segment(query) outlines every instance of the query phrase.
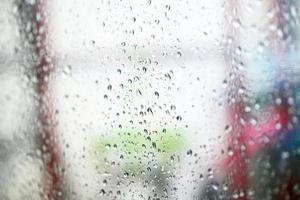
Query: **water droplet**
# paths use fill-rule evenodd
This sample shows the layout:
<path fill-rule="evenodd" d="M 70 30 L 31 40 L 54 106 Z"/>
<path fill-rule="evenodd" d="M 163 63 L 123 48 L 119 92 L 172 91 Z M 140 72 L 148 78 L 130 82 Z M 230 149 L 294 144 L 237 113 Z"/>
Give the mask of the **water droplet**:
<path fill-rule="evenodd" d="M 223 190 L 226 191 L 227 191 L 229 187 L 228 188 L 228 184 L 225 183 L 223 186 Z"/>
<path fill-rule="evenodd" d="M 123 175 L 125 178 L 129 176 L 129 173 L 125 171 Z"/>
<path fill-rule="evenodd" d="M 192 156 L 193 153 L 191 149 L 187 151 L 187 155 L 190 156 Z"/>
<path fill-rule="evenodd" d="M 248 113 L 249 111 L 250 113 L 251 109 L 249 106 L 245 106 L 244 111 Z"/>
<path fill-rule="evenodd" d="M 111 146 L 110 144 L 105 144 L 105 148 L 109 150 Z"/>
<path fill-rule="evenodd" d="M 231 147 L 229 147 L 228 150 L 228 154 L 229 156 L 233 156 L 234 154 L 234 149 Z"/>
<path fill-rule="evenodd" d="M 275 125 L 275 129 L 278 130 L 282 128 L 282 127 L 281 123 L 277 122 Z"/>
<path fill-rule="evenodd" d="M 204 178 L 203 174 L 200 174 L 199 178 L 202 182 L 204 179 Z"/>
<path fill-rule="evenodd" d="M 230 133 L 232 130 L 233 129 L 231 125 L 226 125 L 225 128 L 225 133 Z"/>
<path fill-rule="evenodd" d="M 238 191 L 237 193 L 236 191 L 232 193 L 232 198 L 234 199 L 238 199 L 239 198 Z"/>
<path fill-rule="evenodd" d="M 152 114 L 153 116 L 153 112 L 151 108 L 149 108 L 151 107 L 147 108 L 147 112 Z"/>
<path fill-rule="evenodd" d="M 99 193 L 101 196 L 104 196 L 106 193 L 104 189 L 101 189 Z"/>
<path fill-rule="evenodd" d="M 182 118 L 181 116 L 177 116 L 176 118 L 179 122 L 180 120 L 181 122 Z"/>
<path fill-rule="evenodd" d="M 234 19 L 236 20 L 233 20 L 232 24 L 234 28 L 238 29 L 239 28 L 241 27 L 241 23 L 239 19 Z"/>
<path fill-rule="evenodd" d="M 282 159 L 286 159 L 289 158 L 290 155 L 289 152 L 285 151 L 281 153 L 281 157 Z"/>
<path fill-rule="evenodd" d="M 261 106 L 260 105 L 259 103 L 255 103 L 254 108 L 256 109 L 254 110 L 259 110 Z"/>
<path fill-rule="evenodd" d="M 225 80 L 223 80 L 223 85 L 222 83 L 223 88 L 227 88 L 228 84 L 228 82 L 225 78 Z"/>
<path fill-rule="evenodd" d="M 182 55 L 182 54 L 179 50 L 176 54 L 179 59 Z"/>
<path fill-rule="evenodd" d="M 167 6 L 166 4 L 166 9 L 169 10 L 171 9 L 169 8 L 171 8 L 169 4 Z"/>
<path fill-rule="evenodd" d="M 255 118 L 251 118 L 250 121 L 250 122 L 252 126 L 256 126 L 257 124 L 257 120 Z"/>
<path fill-rule="evenodd" d="M 64 69 L 63 72 L 66 76 L 71 74 L 72 70 L 72 69 L 71 65 L 67 65 Z"/>
<path fill-rule="evenodd" d="M 245 144 L 241 144 L 240 149 L 241 151 L 245 151 L 246 149 L 246 145 Z"/>
<path fill-rule="evenodd" d="M 294 104 L 294 100 L 293 97 L 289 97 L 288 99 L 288 103 L 289 105 L 293 105 Z"/>
<path fill-rule="evenodd" d="M 218 190 L 219 188 L 219 187 L 216 183 L 212 183 L 214 184 L 211 184 L 211 186 L 213 189 L 214 190 Z"/>
<path fill-rule="evenodd" d="M 280 105 L 282 102 L 281 97 L 280 99 L 279 97 L 275 99 L 275 103 L 278 105 Z"/>

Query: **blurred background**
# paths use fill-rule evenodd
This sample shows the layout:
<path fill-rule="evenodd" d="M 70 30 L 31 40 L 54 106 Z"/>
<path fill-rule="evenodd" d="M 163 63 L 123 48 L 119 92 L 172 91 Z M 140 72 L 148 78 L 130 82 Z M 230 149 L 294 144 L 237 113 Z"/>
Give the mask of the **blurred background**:
<path fill-rule="evenodd" d="M 0 77 L 0 199 L 91 200 L 95 199 L 146 200 L 168 199 L 173 200 L 197 200 L 238 199 L 245 200 L 276 199 L 291 200 L 300 198 L 300 139 L 299 118 L 300 113 L 299 28 L 299 3 L 295 0 L 231 0 L 194 0 L 176 1 L 144 0 L 136 2 L 128 0 L 113 1 L 101 0 L 80 1 L 76 0 L 1 0 L 0 5 Z"/>

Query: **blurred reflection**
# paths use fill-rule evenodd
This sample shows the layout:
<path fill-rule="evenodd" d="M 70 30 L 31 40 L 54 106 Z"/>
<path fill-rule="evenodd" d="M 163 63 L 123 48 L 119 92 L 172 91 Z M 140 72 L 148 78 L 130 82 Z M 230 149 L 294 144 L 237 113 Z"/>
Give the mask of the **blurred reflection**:
<path fill-rule="evenodd" d="M 298 110 L 299 66 L 298 50 L 299 38 L 299 18 L 297 13 L 299 5 L 298 1 L 265 1 L 255 4 L 250 4 L 245 8 L 237 3 L 230 6 L 230 12 L 236 24 L 232 23 L 232 28 L 229 32 L 235 36 L 229 46 L 235 49 L 227 55 L 234 75 L 230 82 L 229 97 L 229 125 L 225 128 L 230 129 L 228 152 L 228 158 L 222 161 L 220 166 L 224 176 L 221 180 L 225 181 L 229 186 L 228 193 L 218 190 L 213 192 L 214 184 L 209 185 L 205 195 L 209 199 L 299 199 L 298 143 Z M 247 15 L 255 12 L 258 17 L 254 18 Z M 262 19 L 262 14 L 268 17 Z"/>

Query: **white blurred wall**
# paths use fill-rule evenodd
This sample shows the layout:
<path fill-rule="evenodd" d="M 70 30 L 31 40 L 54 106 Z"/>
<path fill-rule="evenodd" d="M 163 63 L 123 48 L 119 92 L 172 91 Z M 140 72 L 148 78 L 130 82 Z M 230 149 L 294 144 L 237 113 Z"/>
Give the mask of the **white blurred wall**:
<path fill-rule="evenodd" d="M 66 156 L 67 170 L 71 184 L 72 190 L 76 192 L 78 199 L 99 198 L 99 191 L 103 187 L 102 181 L 107 175 L 99 174 L 94 170 L 95 166 L 89 154 L 91 150 L 91 141 L 99 135 L 111 135 L 119 123 L 126 127 L 131 119 L 136 127 L 141 119 L 135 107 L 142 105 L 151 107 L 154 113 L 143 118 L 147 120 L 146 128 L 161 126 L 165 123 L 185 128 L 185 134 L 188 139 L 188 147 L 200 156 L 196 158 L 188 158 L 185 153 L 175 171 L 178 178 L 173 183 L 178 189 L 171 199 L 177 197 L 182 200 L 192 199 L 193 188 L 202 185 L 198 175 L 207 173 L 207 169 L 212 166 L 221 151 L 219 145 L 225 125 L 224 116 L 224 102 L 221 98 L 224 91 L 222 84 L 226 73 L 221 43 L 224 35 L 224 0 L 200 1 L 193 0 L 185 1 L 152 1 L 150 5 L 148 1 L 97 1 L 53 0 L 49 6 L 51 23 L 50 29 L 52 49 L 57 61 L 56 72 L 52 82 L 56 105 L 58 110 L 59 132 Z M 133 186 L 122 185 L 121 190 L 126 193 L 124 199 L 140 199 L 139 194 L 150 195 L 151 188 L 143 189 L 140 183 L 136 182 Z M 165 114 L 165 109 L 171 105 L 176 105 L 176 111 L 170 115 Z M 164 75 L 173 71 L 171 80 L 166 79 Z M 129 84 L 128 79 L 134 80 L 134 76 L 140 79 L 135 83 Z M 143 95 L 137 95 L 135 89 L 140 89 Z M 127 113 L 116 117 L 117 112 L 122 113 L 123 109 Z M 107 188 L 118 189 L 112 183 Z M 175 120 L 178 115 L 182 117 L 182 121 Z M 143 73 L 143 66 L 147 66 L 147 72 Z M 112 91 L 107 90 L 108 85 L 112 85 Z M 124 89 L 119 88 L 119 84 L 124 84 Z M 154 94 L 156 90 L 159 94 L 159 99 Z M 132 188 L 134 192 L 125 192 Z M 104 99 L 104 95 L 108 95 L 108 99 Z M 203 145 L 207 146 L 204 150 Z"/>

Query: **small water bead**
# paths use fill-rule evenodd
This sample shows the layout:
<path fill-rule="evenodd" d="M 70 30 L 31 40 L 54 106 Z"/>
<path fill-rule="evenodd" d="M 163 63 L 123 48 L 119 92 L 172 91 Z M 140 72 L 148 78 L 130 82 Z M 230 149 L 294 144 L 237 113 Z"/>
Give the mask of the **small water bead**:
<path fill-rule="evenodd" d="M 234 19 L 232 23 L 233 27 L 236 29 L 240 28 L 241 26 L 241 21 L 238 19 Z"/>
<path fill-rule="evenodd" d="M 225 128 L 225 133 L 230 133 L 233 129 L 231 125 L 226 125 Z"/>
<path fill-rule="evenodd" d="M 275 129 L 278 130 L 280 130 L 282 128 L 282 124 L 278 122 L 275 124 Z"/>
<path fill-rule="evenodd" d="M 224 79 L 222 84 L 223 88 L 227 88 L 228 84 L 228 82 L 225 78 L 225 81 Z"/>
<path fill-rule="evenodd" d="M 244 111 L 248 113 L 249 112 L 251 111 L 251 108 L 248 106 L 247 105 L 244 109 Z"/>
<path fill-rule="evenodd" d="M 176 106 L 174 105 L 172 105 L 170 106 L 171 110 L 176 110 Z"/>
<path fill-rule="evenodd" d="M 257 49 L 259 53 L 263 53 L 265 48 L 265 47 L 264 43 L 260 42 L 258 46 L 258 49 Z"/>
<path fill-rule="evenodd" d="M 259 110 L 261 106 L 259 105 L 261 104 L 257 103 L 254 105 L 255 110 Z"/>
<path fill-rule="evenodd" d="M 254 196 L 255 193 L 253 189 L 248 189 L 247 192 L 247 196 L 252 197 L 250 196 Z"/>
<path fill-rule="evenodd" d="M 71 75 L 72 69 L 71 65 L 67 65 L 63 70 L 64 75 L 67 75 L 65 76 Z"/>
<path fill-rule="evenodd" d="M 216 190 L 219 190 L 219 186 L 215 183 L 212 183 L 214 184 L 211 184 L 211 186 L 214 190 L 218 191 Z"/>
<path fill-rule="evenodd" d="M 245 119 L 241 117 L 239 120 L 240 124 L 245 125 L 246 124 L 246 120 Z"/>
<path fill-rule="evenodd" d="M 191 149 L 190 148 L 187 152 L 187 154 L 188 156 L 192 156 L 193 153 Z"/>
<path fill-rule="evenodd" d="M 234 154 L 234 149 L 231 147 L 229 147 L 228 150 L 228 154 L 229 156 L 233 156 Z"/>
<path fill-rule="evenodd" d="M 270 141 L 270 140 L 269 136 L 265 133 L 263 133 L 262 137 L 261 135 L 261 140 L 265 143 L 269 143 Z"/>
<path fill-rule="evenodd" d="M 285 151 L 281 153 L 281 157 L 282 159 L 286 159 L 289 158 L 290 155 L 289 152 Z"/>
<path fill-rule="evenodd" d="M 106 193 L 107 192 L 103 189 L 101 189 L 99 193 L 101 196 L 104 196 Z"/>
<path fill-rule="evenodd" d="M 129 173 L 125 171 L 123 174 L 124 178 L 128 177 L 129 175 Z"/>
<path fill-rule="evenodd" d="M 237 193 L 236 191 L 232 193 L 232 198 L 234 199 L 238 199 L 239 197 L 238 191 Z"/>
<path fill-rule="evenodd" d="M 166 9 L 169 10 L 171 9 L 171 7 L 168 3 L 168 5 L 166 5 Z"/>
<path fill-rule="evenodd" d="M 238 90 L 238 94 L 244 94 L 245 93 L 245 89 L 243 88 L 239 88 Z"/>
<path fill-rule="evenodd" d="M 213 179 L 214 177 L 214 172 L 212 168 L 209 168 L 208 171 L 208 176 L 207 174 L 208 179 Z"/>
<path fill-rule="evenodd" d="M 293 97 L 289 97 L 288 99 L 288 103 L 289 105 L 293 105 L 294 103 L 294 98 Z"/>
<path fill-rule="evenodd" d="M 222 189 L 225 191 L 229 190 L 227 189 L 229 188 L 227 183 L 224 184 Z"/>
<path fill-rule="evenodd" d="M 228 45 L 229 44 L 232 44 L 233 42 L 233 38 L 230 36 L 228 36 L 226 41 Z"/>
<path fill-rule="evenodd" d="M 177 121 L 181 121 L 182 119 L 182 117 L 181 116 L 177 116 L 176 119 Z"/>
<path fill-rule="evenodd" d="M 182 55 L 182 54 L 179 50 L 176 54 L 179 59 Z"/>
<path fill-rule="evenodd" d="M 199 177 L 200 181 L 204 181 L 204 177 L 203 174 L 199 174 L 201 175 Z"/>
<path fill-rule="evenodd" d="M 247 148 L 245 144 L 241 144 L 240 149 L 241 151 L 245 151 Z"/>
<path fill-rule="evenodd" d="M 257 119 L 253 118 L 252 119 L 251 117 L 250 122 L 252 126 L 256 126 L 257 124 Z"/>
<path fill-rule="evenodd" d="M 111 145 L 109 144 L 105 144 L 105 147 L 108 151 L 111 147 Z"/>
<path fill-rule="evenodd" d="M 279 97 L 275 99 L 275 101 L 276 105 L 280 105 L 282 102 L 281 97 L 280 99 Z"/>

